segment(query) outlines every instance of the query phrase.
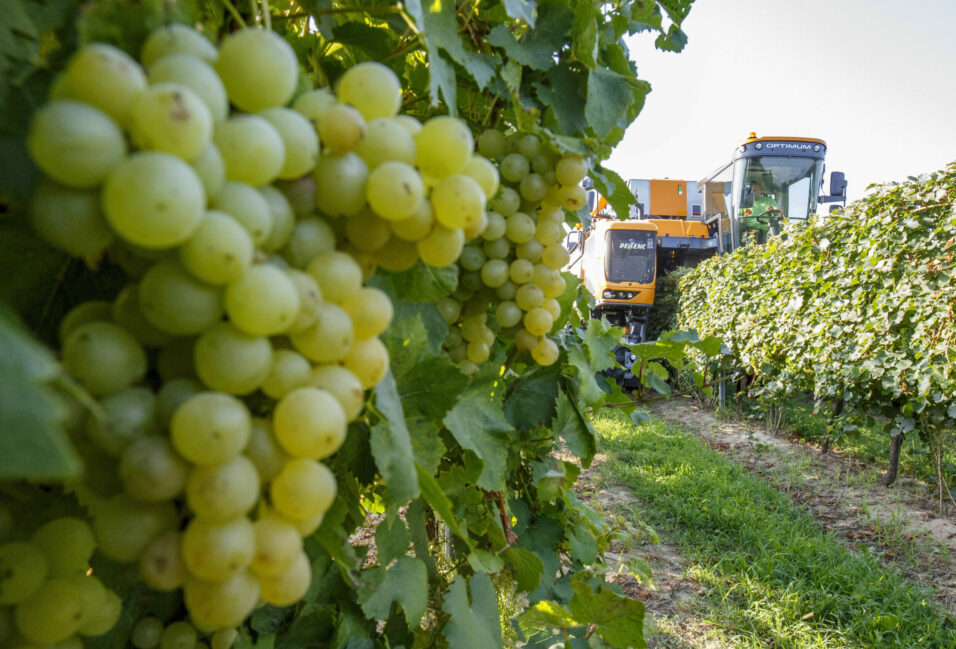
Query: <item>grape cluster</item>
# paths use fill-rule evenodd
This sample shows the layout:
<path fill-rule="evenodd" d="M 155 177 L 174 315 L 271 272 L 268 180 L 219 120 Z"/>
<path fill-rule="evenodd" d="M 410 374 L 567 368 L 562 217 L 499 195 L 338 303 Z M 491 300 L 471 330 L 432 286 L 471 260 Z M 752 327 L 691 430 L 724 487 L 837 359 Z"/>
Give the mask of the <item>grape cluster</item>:
<path fill-rule="evenodd" d="M 392 319 L 393 307 L 386 293 L 363 284 L 378 266 L 398 272 L 419 262 L 442 267 L 457 261 L 466 239 L 477 237 L 487 226 L 486 203 L 499 189 L 493 164 L 474 153 L 473 135 L 461 120 L 440 116 L 423 123 L 399 113 L 403 90 L 396 75 L 380 63 L 357 64 L 342 75 L 335 93 L 320 88 L 297 95 L 299 67 L 290 45 L 271 31 L 248 27 L 230 35 L 217 47 L 190 27 L 171 25 L 150 35 L 138 61 L 110 45 L 92 44 L 80 48 L 51 88 L 50 101 L 36 111 L 27 138 L 30 155 L 43 173 L 30 210 L 35 230 L 50 244 L 95 265 L 105 256 L 125 270 L 129 281 L 112 300 L 91 300 L 75 306 L 60 323 L 61 358 L 65 370 L 99 403 L 99 411 L 74 425 L 74 441 L 86 464 L 82 499 L 90 513 L 96 551 L 113 560 L 137 564 L 142 581 L 157 591 L 181 591 L 190 620 L 159 629 L 153 621 L 138 624 L 134 646 L 192 648 L 196 633 L 235 628 L 262 602 L 285 607 L 300 600 L 311 583 L 311 566 L 301 540 L 316 530 L 336 497 L 336 478 L 323 462 L 344 444 L 348 425 L 362 414 L 367 392 L 388 372 L 389 356 L 380 338 Z M 44 586 L 29 596 L 59 611 L 77 610 L 85 600 L 79 587 Z M 21 620 L 17 601 L 16 627 L 28 643 L 73 642 L 74 634 L 113 626 L 61 625 L 55 639 Z"/>
<path fill-rule="evenodd" d="M 578 156 L 559 156 L 550 150 L 533 134 L 503 133 L 496 130 L 487 130 L 478 137 L 479 152 L 495 162 L 502 186 L 489 204 L 486 227 L 464 246 L 459 260 L 460 282 L 456 292 L 437 303 L 441 314 L 451 328 L 444 343 L 451 357 L 468 373 L 474 372 L 479 364 L 488 359 L 499 333 L 511 338 L 519 350 L 530 351 L 534 361 L 543 366 L 552 365 L 560 354 L 556 343 L 547 336 L 561 316 L 561 308 L 556 298 L 564 293 L 566 286 L 560 271 L 570 259 L 563 245 L 565 209 L 575 211 L 586 205 L 586 194 L 580 183 L 587 171 L 586 163 Z"/>

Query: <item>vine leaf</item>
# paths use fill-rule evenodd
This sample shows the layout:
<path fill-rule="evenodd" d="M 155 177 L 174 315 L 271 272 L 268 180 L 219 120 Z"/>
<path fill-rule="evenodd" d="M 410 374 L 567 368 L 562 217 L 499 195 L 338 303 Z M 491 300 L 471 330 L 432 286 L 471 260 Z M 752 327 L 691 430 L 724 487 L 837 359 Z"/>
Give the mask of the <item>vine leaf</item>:
<path fill-rule="evenodd" d="M 644 606 L 643 602 L 622 596 L 601 586 L 596 593 L 584 580 L 577 580 L 572 583 L 574 594 L 569 605 L 570 612 L 579 623 L 595 625 L 596 634 L 612 646 L 642 648 L 646 647 L 643 632 Z"/>
<path fill-rule="evenodd" d="M 580 410 L 576 407 L 566 390 L 561 390 L 558 395 L 556 413 L 551 423 L 551 427 L 555 435 L 563 439 L 572 453 L 581 459 L 582 463 L 585 467 L 589 466 L 596 452 L 596 434 L 589 420 L 581 414 Z"/>
<path fill-rule="evenodd" d="M 484 464 L 477 483 L 479 487 L 491 491 L 498 491 L 504 488 L 507 465 L 508 445 L 504 442 L 503 434 L 513 430 L 511 423 L 505 416 L 500 399 L 496 395 L 491 384 L 482 381 L 478 381 L 461 394 L 457 404 L 448 413 L 443 420 L 444 424 L 463 448 L 473 451 Z"/>
<path fill-rule="evenodd" d="M 415 470 L 410 436 L 405 420 L 402 406 L 393 375 L 389 372 L 376 387 L 375 400 L 377 408 L 385 419 L 371 426 L 371 450 L 377 466 L 384 480 L 389 500 L 396 503 L 402 503 L 419 496 L 419 487 Z"/>
<path fill-rule="evenodd" d="M 443 631 L 451 646 L 457 649 L 490 649 L 503 647 L 496 593 L 491 579 L 485 573 L 477 573 L 469 581 L 460 575 L 455 578 L 444 601 L 443 610 L 451 616 Z"/>
<path fill-rule="evenodd" d="M 505 10 L 509 17 L 520 20 L 524 20 L 531 28 L 535 26 L 536 13 L 535 2 L 532 0 L 504 0 Z"/>
<path fill-rule="evenodd" d="M 379 620 L 388 619 L 392 602 L 396 602 L 401 605 L 409 628 L 417 627 L 425 613 L 428 596 L 428 579 L 426 565 L 421 560 L 403 555 L 387 568 L 380 566 L 366 570 L 363 574 L 363 587 L 359 592 L 359 601 L 363 611 L 368 615 Z"/>

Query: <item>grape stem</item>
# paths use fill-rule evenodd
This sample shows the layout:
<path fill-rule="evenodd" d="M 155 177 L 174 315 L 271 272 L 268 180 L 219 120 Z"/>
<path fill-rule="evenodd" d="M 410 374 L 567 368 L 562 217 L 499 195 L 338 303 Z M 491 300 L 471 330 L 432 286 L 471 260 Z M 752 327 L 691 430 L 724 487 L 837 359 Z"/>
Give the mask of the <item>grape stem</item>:
<path fill-rule="evenodd" d="M 518 541 L 518 536 L 511 528 L 506 511 L 505 503 L 502 491 L 496 492 L 498 500 L 500 518 L 507 541 L 509 545 L 515 545 Z"/>
<path fill-rule="evenodd" d="M 301 18 L 338 14 L 357 13 L 364 13 L 370 15 L 384 15 L 398 13 L 402 12 L 400 5 L 393 7 L 344 7 L 325 9 L 320 9 L 310 12 L 299 12 L 278 16 L 276 20 L 293 20 Z"/>
<path fill-rule="evenodd" d="M 231 0 L 223 0 L 223 4 L 233 17 L 236 21 L 242 28 L 246 28 L 247 26 L 244 20 L 241 15 L 236 8 L 232 3 Z"/>
<path fill-rule="evenodd" d="M 265 29 L 268 31 L 272 31 L 271 20 L 271 13 L 269 4 L 267 0 L 260 0 L 261 8 L 262 11 Z"/>

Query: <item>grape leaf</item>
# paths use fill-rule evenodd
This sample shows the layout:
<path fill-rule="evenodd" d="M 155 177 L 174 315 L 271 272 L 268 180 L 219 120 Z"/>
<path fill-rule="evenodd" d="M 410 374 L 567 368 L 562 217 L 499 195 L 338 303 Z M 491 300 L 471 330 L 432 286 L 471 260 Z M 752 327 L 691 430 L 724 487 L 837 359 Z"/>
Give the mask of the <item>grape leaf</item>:
<path fill-rule="evenodd" d="M 504 0 L 504 3 L 507 15 L 514 19 L 523 20 L 530 26 L 534 28 L 535 24 L 536 12 L 534 0 Z"/>
<path fill-rule="evenodd" d="M 538 556 L 530 551 L 519 547 L 510 547 L 503 553 L 508 562 L 508 565 L 512 566 L 515 572 L 516 585 L 522 592 L 532 592 L 538 588 L 544 569 L 544 564 Z"/>
<path fill-rule="evenodd" d="M 381 565 L 387 565 L 396 559 L 406 554 L 411 542 L 407 528 L 403 519 L 398 516 L 395 508 L 389 508 L 384 520 L 380 522 L 375 532 L 375 539 L 378 558 Z"/>
<path fill-rule="evenodd" d="M 460 575 L 456 576 L 445 598 L 442 609 L 451 616 L 443 631 L 450 645 L 456 649 L 490 649 L 502 647 L 501 625 L 495 590 L 490 578 L 485 573 L 477 573 L 469 581 Z"/>
<path fill-rule="evenodd" d="M 421 466 L 415 465 L 424 500 L 441 517 L 452 532 L 472 545 L 467 530 L 460 525 L 454 515 L 452 502 L 444 492 L 438 482 L 433 475 L 426 472 Z"/>
<path fill-rule="evenodd" d="M 500 399 L 495 396 L 492 386 L 482 382 L 476 382 L 460 395 L 458 402 L 448 413 L 443 420 L 444 424 L 463 448 L 473 451 L 484 464 L 478 484 L 482 488 L 495 491 L 503 489 L 507 465 L 508 447 L 502 435 L 511 432 L 513 428 L 503 411 Z"/>
<path fill-rule="evenodd" d="M 368 284 L 385 290 L 393 299 L 411 302 L 434 302 L 456 290 L 458 279 L 458 273 L 455 266 L 436 268 L 427 265 L 420 261 L 411 269 L 401 273 L 393 273 L 379 269 Z"/>
<path fill-rule="evenodd" d="M 585 114 L 588 123 L 599 138 L 607 137 L 614 128 L 622 125 L 626 119 L 629 108 L 636 99 L 627 78 L 620 74 L 604 68 L 597 67 L 590 70 L 588 81 L 587 99 Z"/>
<path fill-rule="evenodd" d="M 560 371 L 555 365 L 547 368 L 535 368 L 518 378 L 505 404 L 505 413 L 512 425 L 520 430 L 547 425 L 554 417 L 558 392 L 557 377 Z"/>
<path fill-rule="evenodd" d="M 363 586 L 358 595 L 362 609 L 367 615 L 385 621 L 389 616 L 390 608 L 393 601 L 401 605 L 409 628 L 416 627 L 424 615 L 428 596 L 428 579 L 426 565 L 421 561 L 413 557 L 403 556 L 387 568 L 380 566 L 363 571 Z"/>
<path fill-rule="evenodd" d="M 630 206 L 635 203 L 635 199 L 625 181 L 616 173 L 601 166 L 597 166 L 592 172 L 591 176 L 598 191 L 605 196 L 619 218 L 626 218 L 630 210 Z"/>
<path fill-rule="evenodd" d="M 391 502 L 402 503 L 418 496 L 419 488 L 415 472 L 411 443 L 402 407 L 393 376 L 389 373 L 375 388 L 375 402 L 379 411 L 385 419 L 371 426 L 371 450 L 386 486 L 386 492 Z"/>
<path fill-rule="evenodd" d="M 588 125 L 585 116 L 587 75 L 582 71 L 562 62 L 549 70 L 544 81 L 536 82 L 532 84 L 541 103 L 553 113 L 559 129 L 565 133 L 574 134 L 583 133 Z"/>
<path fill-rule="evenodd" d="M 602 586 L 595 593 L 590 585 L 582 580 L 575 580 L 572 584 L 574 595 L 569 604 L 569 609 L 574 618 L 582 624 L 595 624 L 597 634 L 611 646 L 624 647 L 646 648 L 643 632 L 644 606 L 643 602 L 622 596 Z"/>
<path fill-rule="evenodd" d="M 556 412 L 551 424 L 551 428 L 555 435 L 563 439 L 572 453 L 581 459 L 582 463 L 585 467 L 589 466 L 596 452 L 596 434 L 588 419 L 583 417 L 581 413 L 565 390 L 561 390 L 558 395 Z"/>

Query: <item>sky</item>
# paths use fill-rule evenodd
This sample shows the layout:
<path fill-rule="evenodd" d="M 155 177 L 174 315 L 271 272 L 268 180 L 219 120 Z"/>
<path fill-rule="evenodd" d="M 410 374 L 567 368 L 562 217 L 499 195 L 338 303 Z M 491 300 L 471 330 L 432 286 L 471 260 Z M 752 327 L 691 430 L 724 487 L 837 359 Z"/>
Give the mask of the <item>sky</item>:
<path fill-rule="evenodd" d="M 956 0 L 696 0 L 682 27 L 689 41 L 681 54 L 656 51 L 650 34 L 636 35 L 627 41 L 640 77 L 653 85 L 643 110 L 605 164 L 624 178 L 672 178 L 698 180 L 729 161 L 734 150 L 753 130 L 759 136 L 783 135 L 819 138 L 827 141 L 827 186 L 831 170 L 846 172 L 849 201 L 863 197 L 869 184 L 897 180 L 938 169 L 956 159 Z"/>

